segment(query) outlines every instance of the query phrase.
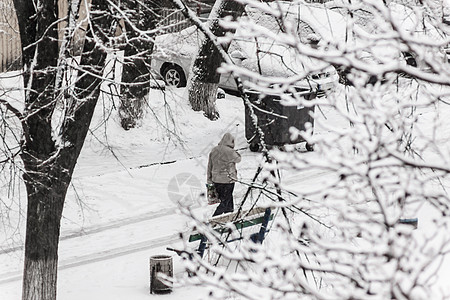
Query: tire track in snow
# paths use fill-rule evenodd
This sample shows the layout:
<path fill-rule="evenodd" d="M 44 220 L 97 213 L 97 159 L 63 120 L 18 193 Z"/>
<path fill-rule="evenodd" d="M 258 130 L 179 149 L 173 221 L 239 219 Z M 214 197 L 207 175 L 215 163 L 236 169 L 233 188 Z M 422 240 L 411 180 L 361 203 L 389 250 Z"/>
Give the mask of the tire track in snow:
<path fill-rule="evenodd" d="M 149 220 L 167 216 L 176 214 L 176 207 L 171 207 L 156 211 L 147 213 L 133 217 L 110 222 L 106 224 L 98 226 L 91 226 L 81 230 L 82 231 L 73 231 L 65 233 L 64 232 L 60 238 L 60 241 L 62 241 L 70 239 L 94 234 L 128 225 L 134 224 Z M 0 255 L 5 254 L 25 249 L 23 244 L 0 250 Z M 200 206 L 196 205 L 192 207 L 195 208 L 194 209 Z"/>
<path fill-rule="evenodd" d="M 153 239 L 149 239 L 124 246 L 116 247 L 84 255 L 61 260 L 59 264 L 59 270 L 63 270 L 114 258 L 146 250 L 163 246 L 175 242 L 180 241 L 180 233 L 176 233 L 169 235 Z M 60 238 L 61 241 L 88 236 L 130 225 L 176 214 L 175 207 L 171 207 L 147 213 L 133 217 L 110 222 L 104 225 L 88 227 L 80 231 L 75 231 L 64 233 Z M 289 185 L 297 183 L 300 181 L 307 180 L 327 175 L 330 171 L 315 171 L 311 170 L 309 174 L 290 175 L 285 178 L 284 183 Z M 14 271 L 0 274 L 0 285 L 15 281 L 22 280 L 22 271 Z M 0 250 L 0 255 L 10 253 L 16 251 L 23 250 L 23 245 Z M 144 168 L 151 167 L 155 165 L 160 165 L 161 163 L 146 165 L 142 165 L 134 168 Z M 171 164 L 177 161 L 170 161 L 163 164 Z M 200 207 L 197 204 L 194 208 Z"/>
<path fill-rule="evenodd" d="M 152 239 L 121 247 L 119 247 L 102 251 L 61 261 L 58 265 L 58 270 L 63 270 L 97 262 L 114 258 L 146 250 L 163 246 L 180 240 L 180 233 L 176 233 L 171 235 L 154 239 Z M 22 272 L 19 271 L 0 274 L 0 285 L 15 281 L 22 280 Z"/>
<path fill-rule="evenodd" d="M 332 174 L 332 172 L 327 170 L 323 170 L 325 171 L 313 171 L 312 174 L 291 175 L 282 179 L 282 183 L 287 186 L 304 181 L 309 181 L 307 180 L 313 179 L 324 176 L 325 175 Z"/>

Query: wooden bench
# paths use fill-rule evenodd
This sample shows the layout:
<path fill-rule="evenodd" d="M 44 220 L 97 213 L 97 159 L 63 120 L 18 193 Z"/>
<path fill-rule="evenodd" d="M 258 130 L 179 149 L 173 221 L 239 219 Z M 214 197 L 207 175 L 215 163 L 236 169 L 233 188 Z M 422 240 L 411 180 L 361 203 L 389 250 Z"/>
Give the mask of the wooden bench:
<path fill-rule="evenodd" d="M 419 228 L 418 227 L 418 218 L 407 218 L 405 219 L 399 219 L 398 223 L 403 224 L 410 225 L 415 229 Z"/>
<path fill-rule="evenodd" d="M 262 224 L 259 232 L 251 235 L 251 239 L 255 242 L 262 243 L 266 234 L 268 222 L 274 218 L 270 208 L 256 207 L 255 208 L 228 213 L 213 217 L 209 220 L 207 224 L 211 225 L 214 230 L 220 234 L 230 232 L 230 228 L 227 224 L 231 222 L 234 227 L 238 230 L 255 225 Z M 197 232 L 193 232 L 189 238 L 189 242 L 201 241 L 197 251 L 201 257 L 203 255 L 207 240 L 205 236 Z M 232 240 L 227 240 L 228 243 L 237 239 Z"/>

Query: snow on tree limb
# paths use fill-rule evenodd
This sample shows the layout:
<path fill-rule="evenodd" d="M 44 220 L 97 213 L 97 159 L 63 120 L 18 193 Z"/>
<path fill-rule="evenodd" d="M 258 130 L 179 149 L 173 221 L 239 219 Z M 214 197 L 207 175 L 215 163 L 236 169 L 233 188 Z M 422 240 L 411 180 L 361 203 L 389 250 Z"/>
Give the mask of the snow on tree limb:
<path fill-rule="evenodd" d="M 228 26 L 239 30 L 245 38 L 265 38 L 268 42 L 279 43 L 298 54 L 338 67 L 348 67 L 348 77 L 354 86 L 339 85 L 324 97 L 308 100 L 287 93 L 295 80 L 265 76 L 233 64 L 224 65 L 224 70 L 255 79 L 254 89 L 278 95 L 288 106 L 316 105 L 315 122 L 303 130 L 291 129 L 291 133 L 315 145 L 314 152 L 306 154 L 298 151 L 294 146 L 268 152 L 273 163 L 264 164 L 262 182 L 248 183 L 255 188 L 250 201 L 253 205 L 284 207 L 290 218 L 276 218 L 267 236 L 268 241 L 261 245 L 253 243 L 246 233 L 233 228 L 234 224 L 225 224 L 231 233 L 219 235 L 185 207 L 184 212 L 192 217 L 197 229 L 208 237 L 210 259 L 197 257 L 189 244 L 184 249 L 194 254 L 187 267 L 193 278 L 184 278 L 187 282 L 211 286 L 211 297 L 219 299 L 234 294 L 250 299 L 387 299 L 424 299 L 430 296 L 440 300 L 446 296 L 430 279 L 436 280 L 446 272 L 440 266 L 446 259 L 450 245 L 447 183 L 450 178 L 448 140 L 448 121 L 444 115 L 450 110 L 448 106 L 449 64 L 441 48 L 448 43 L 449 28 L 444 26 L 439 16 L 433 16 L 436 3 L 426 0 L 422 6 L 407 2 L 403 11 L 411 12 L 414 19 L 426 16 L 443 37 L 440 41 L 427 37 L 427 33 L 412 33 L 401 19 L 401 4 L 369 1 L 341 2 L 349 13 L 344 30 L 353 30 L 353 24 L 371 19 L 357 19 L 362 7 L 378 22 L 374 32 L 355 29 L 351 40 L 344 41 L 325 37 L 317 44 L 301 43 L 285 8 L 290 6 L 293 12 L 324 7 L 328 5 L 294 1 L 290 4 L 278 2 L 268 4 L 250 0 L 242 2 L 282 23 L 278 27 L 252 23 L 252 19 L 243 17 L 236 22 L 223 22 Z M 274 180 L 268 173 L 282 169 L 279 186 L 281 195 L 267 184 Z M 406 61 L 408 50 L 416 62 Z M 314 218 L 298 213 L 296 207 L 307 213 Z M 232 236 L 235 242 L 226 242 L 226 236 Z M 336 31 L 340 29 L 335 22 L 330 27 Z M 303 78 L 300 69 L 298 79 Z"/>

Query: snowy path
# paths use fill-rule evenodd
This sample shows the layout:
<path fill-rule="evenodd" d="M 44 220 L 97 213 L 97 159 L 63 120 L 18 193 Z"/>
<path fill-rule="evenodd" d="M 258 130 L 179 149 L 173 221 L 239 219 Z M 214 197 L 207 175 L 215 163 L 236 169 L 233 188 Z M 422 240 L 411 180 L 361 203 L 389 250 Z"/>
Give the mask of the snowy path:
<path fill-rule="evenodd" d="M 127 225 L 134 224 L 157 218 L 174 214 L 173 208 L 169 208 L 167 209 L 163 209 L 159 211 L 147 213 L 123 220 L 113 221 L 103 225 L 97 226 L 93 226 L 84 228 L 80 231 L 75 231 L 63 233 L 60 237 L 60 241 L 81 237 L 98 233 L 116 228 L 122 227 Z M 23 245 L 6 248 L 0 250 L 0 255 L 9 253 L 21 250 L 23 250 Z"/>
<path fill-rule="evenodd" d="M 145 214 L 141 216 L 124 220 L 120 222 L 114 222 L 110 224 L 87 229 L 81 232 L 70 234 L 62 237 L 59 248 L 59 269 L 65 269 L 70 268 L 140 251 L 144 250 L 172 244 L 179 241 L 179 230 L 183 228 L 183 219 L 172 217 L 176 215 L 174 209 L 167 209 L 161 211 Z M 14 247 L 16 248 L 4 249 L 0 255 L 0 261 L 2 265 L 2 269 L 0 275 L 0 284 L 21 279 L 22 275 L 21 264 L 17 264 L 22 251 L 22 247 Z"/>
<path fill-rule="evenodd" d="M 64 300 L 79 299 L 148 299 L 148 259 L 151 255 L 162 254 L 173 255 L 175 274 L 183 272 L 177 256 L 164 248 L 180 246 L 178 231 L 184 231 L 186 219 L 176 213 L 176 205 L 170 197 L 170 192 L 185 195 L 193 186 L 176 186 L 180 190 L 171 189 L 171 183 L 179 175 L 191 174 L 198 179 L 199 188 L 204 187 L 207 154 L 225 132 L 232 132 L 237 137 L 237 148 L 247 147 L 244 130 L 242 100 L 232 97 L 217 102 L 222 113 L 220 122 L 211 122 L 197 113 L 190 110 L 184 102 L 178 103 L 174 108 L 186 147 L 174 146 L 162 130 L 155 128 L 155 121 L 148 117 L 142 127 L 132 131 L 124 132 L 110 123 L 109 148 L 92 138 L 86 142 L 75 171 L 71 188 L 68 193 L 64 210 L 59 256 L 58 291 L 59 298 Z M 0 249 L 0 299 L 12 300 L 20 298 L 23 248 L 20 244 L 10 244 Z M 238 166 L 238 172 L 244 182 L 250 182 L 261 160 L 260 154 L 252 153 L 248 150 L 241 150 L 243 160 Z M 301 188 L 322 176 L 311 171 L 306 171 L 299 174 L 284 173 L 284 184 Z M 197 299 L 204 290 L 184 288 L 175 292 L 166 299 Z M 238 183 L 235 193 L 235 199 L 239 199 L 245 192 L 246 186 Z M 199 211 L 209 214 L 214 207 L 200 207 Z M 23 227 L 20 236 L 16 241 L 23 240 Z"/>
<path fill-rule="evenodd" d="M 184 231 L 186 218 L 177 214 L 174 204 L 166 208 L 151 209 L 147 212 L 117 220 L 87 226 L 80 229 L 66 229 L 62 234 L 59 247 L 59 269 L 64 270 L 142 251 L 156 248 L 172 246 L 180 242 L 179 232 Z M 23 261 L 23 245 L 0 249 L 0 263 L 2 267 L 0 271 L 0 285 L 11 282 L 21 280 Z M 105 182 L 105 178 L 115 173 L 122 174 L 129 171 L 140 172 L 142 176 L 153 168 L 157 168 L 160 176 L 166 173 L 166 168 L 179 170 L 188 169 L 192 170 L 191 164 L 194 162 L 188 158 L 172 164 L 153 164 L 134 167 L 126 171 L 115 170 L 102 175 L 86 176 L 91 183 L 92 188 L 95 184 L 94 179 L 98 177 L 100 181 Z M 300 187 L 309 183 L 326 174 L 326 172 L 306 171 L 291 177 L 287 173 L 284 182 L 292 186 Z M 250 158 L 256 154 L 247 152 L 243 155 L 247 158 L 247 164 L 252 165 Z M 242 194 L 246 187 L 242 186 L 238 189 L 237 194 Z M 240 167 L 246 169 L 246 163 Z M 252 168 L 246 171 L 251 174 Z M 192 208 L 199 208 L 198 204 Z"/>
<path fill-rule="evenodd" d="M 129 164 L 126 170 L 118 168 L 112 168 L 103 174 L 95 172 L 99 169 L 91 167 L 91 173 L 86 173 L 76 178 L 74 182 L 78 191 L 83 193 L 85 210 L 82 214 L 74 193 L 69 193 L 62 226 L 59 248 L 59 269 L 62 270 L 96 262 L 136 252 L 163 246 L 169 246 L 179 241 L 179 232 L 184 231 L 186 219 L 177 214 L 176 206 L 167 193 L 171 191 L 168 185 L 174 175 L 173 171 L 182 172 L 188 171 L 199 173 L 203 172 L 194 160 L 189 158 L 167 163 L 144 163 Z M 0 248 L 0 284 L 21 280 L 23 264 L 23 244 L 13 244 Z M 190 190 L 190 185 L 177 192 L 187 194 Z M 139 186 L 139 193 L 132 193 L 132 187 Z M 198 204 L 193 203 L 192 208 L 199 208 Z M 173 188 L 182 188 L 177 185 Z"/>

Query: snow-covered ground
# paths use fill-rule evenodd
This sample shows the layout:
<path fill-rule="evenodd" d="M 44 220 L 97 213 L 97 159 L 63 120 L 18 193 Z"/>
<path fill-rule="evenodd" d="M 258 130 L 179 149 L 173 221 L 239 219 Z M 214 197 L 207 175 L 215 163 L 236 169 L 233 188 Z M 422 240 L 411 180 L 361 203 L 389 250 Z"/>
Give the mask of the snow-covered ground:
<path fill-rule="evenodd" d="M 241 100 L 231 95 L 217 102 L 221 115 L 220 120 L 212 122 L 202 116 L 202 112 L 193 112 L 184 98 L 184 89 L 168 89 L 164 93 L 158 90 L 151 90 L 149 97 L 150 107 L 140 127 L 129 131 L 122 131 L 114 113 L 106 126 L 102 123 L 104 108 L 100 102 L 92 128 L 92 132 L 85 144 L 74 174 L 72 185 L 68 193 L 62 223 L 60 248 L 59 299 L 140 299 L 149 296 L 149 257 L 158 254 L 174 255 L 165 248 L 179 243 L 178 232 L 184 230 L 186 220 L 176 212 L 177 201 L 187 195 L 186 201 L 192 201 L 202 192 L 205 183 L 207 156 L 211 148 L 216 145 L 225 132 L 230 132 L 237 137 L 237 148 L 245 148 L 243 104 Z M 11 224 L 19 224 L 18 230 L 2 225 L 0 256 L 0 299 L 19 299 L 21 294 L 21 274 L 23 262 L 24 218 L 19 214 L 12 214 Z M 245 161 L 240 165 L 241 177 L 250 176 L 258 164 L 258 156 L 245 149 L 241 149 Z M 176 299 L 189 295 L 189 289 L 184 288 L 167 297 Z M 199 203 L 191 204 L 210 215 L 214 207 Z M 177 258 L 175 254 L 174 261 L 175 273 L 179 272 Z M 196 288 L 192 293 L 200 295 Z M 243 191 L 237 189 L 236 196 Z"/>
<path fill-rule="evenodd" d="M 198 196 L 204 189 L 208 153 L 226 131 L 236 135 L 237 146 L 244 159 L 238 166 L 239 177 L 244 181 L 250 181 L 261 160 L 260 154 L 249 151 L 245 140 L 244 107 L 241 99 L 231 95 L 217 101 L 221 119 L 212 122 L 202 116 L 202 112 L 193 112 L 187 103 L 185 89 L 168 89 L 164 92 L 152 89 L 149 96 L 149 109 L 140 127 L 127 131 L 121 129 L 114 110 L 106 125 L 100 120 L 109 113 L 100 102 L 92 126 L 92 131 L 85 144 L 74 174 L 72 185 L 67 196 L 63 219 L 59 256 L 60 266 L 58 276 L 58 298 L 63 300 L 94 299 L 131 299 L 135 300 L 152 298 L 173 299 L 189 299 L 208 298 L 208 289 L 199 287 L 174 287 L 173 293 L 165 295 L 149 295 L 149 258 L 154 255 L 172 255 L 175 277 L 183 273 L 180 258 L 165 248 L 181 246 L 178 232 L 185 230 L 187 219 L 177 212 L 177 201 L 186 201 L 206 216 L 210 216 L 215 207 L 206 205 L 206 200 Z M 0 269 L 0 299 L 5 300 L 21 299 L 21 275 L 23 264 L 24 216 L 17 212 L 11 214 L 11 223 L 20 225 L 13 230 L 4 223 L 1 224 Z M 306 172 L 295 174 L 287 174 L 285 183 L 299 187 L 317 185 L 325 174 Z M 234 194 L 237 200 L 244 194 L 245 187 L 238 184 Z M 335 126 L 347 126 L 343 121 L 330 118 Z M 321 134 L 321 127 L 315 127 L 316 134 Z M 426 218 L 425 212 L 419 227 Z"/>
<path fill-rule="evenodd" d="M 204 198 L 198 203 L 198 196 L 204 189 L 206 174 L 207 154 L 217 144 L 224 133 L 229 132 L 236 136 L 236 146 L 244 159 L 238 166 L 240 179 L 250 181 L 260 162 L 260 155 L 249 151 L 245 140 L 244 107 L 241 99 L 230 94 L 216 102 L 221 116 L 219 120 L 211 122 L 200 113 L 192 111 L 185 97 L 185 90 L 168 88 L 164 91 L 152 90 L 149 96 L 149 109 L 140 127 L 129 131 L 121 130 L 115 110 L 105 125 L 102 120 L 104 115 L 110 113 L 100 102 L 91 127 L 91 132 L 86 141 L 74 174 L 71 188 L 68 193 L 62 221 L 59 261 L 58 299 L 145 299 L 149 297 L 149 257 L 162 254 L 174 256 L 174 274 L 183 273 L 178 256 L 165 248 L 180 246 L 179 234 L 186 226 L 186 219 L 177 212 L 177 201 L 192 201 L 192 205 L 207 217 L 211 215 L 216 206 L 208 206 Z M 23 213 L 16 211 L 10 215 L 9 225 L 3 221 L 0 252 L 0 300 L 19 299 L 21 295 L 21 276 L 23 265 L 23 246 L 25 227 Z M 184 287 L 174 289 L 173 294 L 162 296 L 167 299 L 194 298 L 207 294 L 206 290 Z M 237 185 L 234 195 L 238 199 L 244 192 L 244 186 Z M 24 197 L 20 205 L 21 210 L 26 209 Z"/>

